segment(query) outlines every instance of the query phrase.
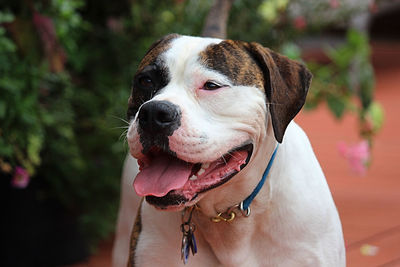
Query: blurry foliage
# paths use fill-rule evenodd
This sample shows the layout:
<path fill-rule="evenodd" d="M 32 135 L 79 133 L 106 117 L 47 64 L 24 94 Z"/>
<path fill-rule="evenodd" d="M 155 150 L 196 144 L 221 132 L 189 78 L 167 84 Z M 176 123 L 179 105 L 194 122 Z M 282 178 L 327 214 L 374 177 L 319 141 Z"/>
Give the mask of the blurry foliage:
<path fill-rule="evenodd" d="M 79 215 L 85 231 L 93 241 L 106 237 L 113 229 L 117 211 L 121 168 L 127 148 L 121 137 L 127 125 L 124 121 L 131 79 L 140 60 L 151 43 L 163 35 L 172 32 L 194 35 L 200 34 L 204 18 L 213 1 L 187 0 L 170 0 L 166 1 L 144 0 L 110 2 L 105 0 L 43 0 L 37 1 L 21 0 L 4 3 L 0 15 L 0 168 L 4 175 L 11 176 L 18 165 L 24 167 L 30 175 L 43 181 L 43 190 L 37 193 L 39 198 L 59 200 L 71 213 Z M 307 106 L 312 107 L 325 100 L 335 115 L 339 118 L 345 111 L 358 109 L 364 126 L 372 120 L 375 124 L 363 130 L 367 134 L 376 131 L 382 123 L 382 112 L 379 105 L 373 102 L 373 73 L 369 61 L 369 46 L 365 37 L 355 32 L 349 32 L 346 45 L 337 49 L 330 49 L 328 53 L 333 64 L 325 66 L 310 64 L 315 76 Z M 295 0 L 236 0 L 231 11 L 228 32 L 230 38 L 258 42 L 281 51 L 291 57 L 299 59 L 302 51 L 292 42 L 307 31 L 298 28 L 288 11 Z M 358 96 L 363 104 L 356 108 L 351 100 L 354 95 Z M 355 63 L 361 72 L 356 75 L 351 74 Z"/>
<path fill-rule="evenodd" d="M 300 48 L 296 43 L 301 37 L 319 34 L 323 29 L 348 29 L 343 44 L 334 48 L 325 46 L 325 53 L 329 60 L 329 64 L 322 64 L 314 62 L 305 62 L 314 74 L 313 81 L 307 98 L 306 109 L 312 109 L 316 107 L 322 102 L 326 102 L 328 107 L 334 116 L 339 119 L 346 113 L 355 113 L 359 118 L 359 132 L 361 137 L 368 140 L 371 147 L 374 135 L 381 129 L 384 115 L 382 106 L 373 100 L 374 86 L 374 74 L 370 59 L 370 47 L 368 38 L 366 34 L 351 27 L 351 22 L 358 16 L 366 16 L 373 1 L 318 0 L 314 1 L 300 0 L 263 0 L 261 4 L 249 7 L 249 10 L 259 10 L 252 19 L 259 26 L 255 26 L 257 34 L 250 31 L 245 31 L 239 26 L 244 23 L 235 17 L 241 15 L 231 12 L 234 19 L 230 25 L 234 24 L 232 35 L 239 39 L 247 34 L 252 35 L 246 40 L 256 40 L 279 51 L 292 59 L 301 60 L 302 53 Z M 249 1 L 235 1 L 242 15 L 246 7 L 239 4 Z"/>
<path fill-rule="evenodd" d="M 371 8 L 371 4 L 376 0 L 316 0 L 312 1 L 306 0 L 291 0 L 288 9 L 288 16 L 293 18 L 302 17 L 307 21 L 307 31 L 315 32 L 325 28 L 334 26 L 337 28 L 346 28 L 355 16 L 361 14 L 367 14 Z M 275 1 L 283 1 L 281 0 L 272 0 Z M 392 1 L 390 0 L 382 0 L 385 1 Z"/>
<path fill-rule="evenodd" d="M 123 132 L 127 125 L 125 120 L 131 80 L 141 57 L 153 41 L 172 31 L 187 34 L 199 33 L 206 13 L 211 5 L 211 1 L 120 1 L 110 5 L 108 1 L 54 0 L 26 1 L 8 2 L 0 13 L 0 167 L 3 175 L 10 177 L 18 166 L 25 168 L 33 178 L 41 180 L 43 190 L 37 193 L 39 199 L 54 199 L 63 204 L 70 212 L 79 216 L 84 231 L 95 244 L 98 239 L 105 238 L 113 230 L 118 206 L 121 167 L 128 148 L 123 139 Z"/>
<path fill-rule="evenodd" d="M 373 69 L 370 60 L 370 49 L 367 37 L 362 33 L 350 28 L 347 34 L 346 43 L 336 48 L 329 48 L 326 52 L 331 62 L 330 64 L 324 65 L 313 63 L 308 64 L 315 77 L 310 92 L 307 99 L 306 108 L 311 109 L 315 107 L 321 102 L 326 101 L 329 108 L 336 118 L 340 118 L 347 112 L 357 113 L 360 124 L 360 135 L 372 144 L 374 134 L 378 132 L 382 125 L 383 121 L 383 110 L 379 103 L 373 101 L 373 92 L 375 84 Z"/>

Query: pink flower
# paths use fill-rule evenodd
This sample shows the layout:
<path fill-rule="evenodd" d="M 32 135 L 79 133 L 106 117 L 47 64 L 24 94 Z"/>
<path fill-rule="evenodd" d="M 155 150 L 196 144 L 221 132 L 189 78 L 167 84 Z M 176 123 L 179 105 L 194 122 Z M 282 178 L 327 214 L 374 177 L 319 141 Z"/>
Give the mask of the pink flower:
<path fill-rule="evenodd" d="M 339 0 L 330 0 L 330 4 L 331 8 L 334 8 L 335 9 L 339 7 L 340 5 L 340 4 Z"/>
<path fill-rule="evenodd" d="M 299 16 L 294 19 L 294 27 L 299 30 L 302 30 L 306 28 L 307 24 L 305 18 L 303 16 Z"/>
<path fill-rule="evenodd" d="M 339 152 L 343 157 L 347 159 L 349 163 L 352 170 L 356 173 L 360 175 L 365 175 L 366 173 L 367 165 L 370 159 L 370 150 L 368 142 L 364 140 L 359 143 L 355 145 L 347 145 L 347 144 L 343 142 L 339 142 L 338 144 L 338 148 Z"/>
<path fill-rule="evenodd" d="M 26 169 L 25 169 L 22 167 L 18 166 L 15 168 L 14 175 L 11 181 L 11 185 L 16 188 L 25 188 L 28 186 L 30 179 L 29 175 Z"/>

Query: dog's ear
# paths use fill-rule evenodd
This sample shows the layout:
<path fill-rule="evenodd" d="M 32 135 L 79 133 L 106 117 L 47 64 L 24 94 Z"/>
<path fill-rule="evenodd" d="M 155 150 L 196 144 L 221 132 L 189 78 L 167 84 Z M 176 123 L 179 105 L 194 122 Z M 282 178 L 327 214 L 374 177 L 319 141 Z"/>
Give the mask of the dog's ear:
<path fill-rule="evenodd" d="M 247 43 L 246 47 L 261 69 L 264 76 L 264 87 L 271 116 L 274 133 L 276 140 L 281 143 L 287 126 L 300 110 L 304 104 L 312 76 L 309 70 L 302 64 L 272 51 L 257 43 Z"/>

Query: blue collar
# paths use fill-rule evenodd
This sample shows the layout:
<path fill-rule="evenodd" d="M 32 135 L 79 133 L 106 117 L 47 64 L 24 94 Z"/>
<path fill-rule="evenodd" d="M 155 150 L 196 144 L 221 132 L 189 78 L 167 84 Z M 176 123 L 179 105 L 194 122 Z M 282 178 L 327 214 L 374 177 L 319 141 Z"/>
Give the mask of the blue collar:
<path fill-rule="evenodd" d="M 263 186 L 269 173 L 275 158 L 279 145 L 279 143 L 278 143 L 275 149 L 267 166 L 263 174 L 262 178 L 259 182 L 256 187 L 250 195 L 243 201 L 239 204 L 239 208 L 241 211 L 245 216 L 249 216 L 250 214 L 250 205 Z"/>
<path fill-rule="evenodd" d="M 186 208 L 182 213 L 182 223 L 181 225 L 182 237 L 181 258 L 186 265 L 190 252 L 190 250 L 194 256 L 197 252 L 197 248 L 195 236 L 194 237 L 195 225 L 191 221 L 193 212 L 195 209 L 195 205 L 190 208 Z M 242 213 L 246 217 L 250 215 L 250 205 L 263 186 L 265 182 L 275 158 L 276 154 L 279 144 L 278 144 L 275 149 L 261 179 L 251 194 L 243 201 L 238 205 L 232 207 L 229 212 L 229 219 L 221 215 L 224 213 L 220 213 L 215 217 L 210 220 L 217 223 L 222 221 L 229 222 L 235 218 L 236 214 L 231 209 L 239 206 L 239 208 Z M 185 221 L 185 215 L 189 210 L 189 218 Z"/>
<path fill-rule="evenodd" d="M 242 214 L 247 218 L 250 214 L 250 205 L 263 186 L 267 178 L 275 158 L 277 150 L 279 146 L 279 144 L 278 143 L 264 172 L 261 179 L 253 191 L 245 200 L 238 204 L 229 208 L 228 209 L 227 211 L 218 213 L 217 216 L 211 218 L 211 222 L 212 221 L 216 223 L 223 221 L 228 222 L 230 222 L 235 219 L 236 215 L 234 211 L 232 211 L 236 208 L 238 208 Z"/>

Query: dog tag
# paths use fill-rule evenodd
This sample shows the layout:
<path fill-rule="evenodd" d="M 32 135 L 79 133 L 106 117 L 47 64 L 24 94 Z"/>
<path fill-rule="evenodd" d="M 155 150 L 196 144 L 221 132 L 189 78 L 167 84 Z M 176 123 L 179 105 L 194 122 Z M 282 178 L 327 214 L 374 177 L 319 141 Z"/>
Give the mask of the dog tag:
<path fill-rule="evenodd" d="M 197 247 L 196 240 L 194 234 L 195 233 L 191 233 L 191 236 L 189 244 L 190 246 L 191 251 L 193 256 L 197 253 Z"/>
<path fill-rule="evenodd" d="M 189 222 L 186 222 L 181 225 L 181 229 L 183 234 L 182 238 L 181 253 L 181 258 L 185 265 L 187 263 L 190 253 L 191 252 L 193 256 L 197 253 L 197 247 L 196 240 L 194 234 L 194 229 L 195 229 L 194 225 Z"/>
<path fill-rule="evenodd" d="M 185 265 L 188 261 L 188 260 L 190 253 L 191 252 L 193 256 L 197 253 L 197 246 L 195 236 L 194 237 L 195 226 L 191 221 L 193 209 L 193 207 L 190 211 L 189 217 L 186 222 L 185 222 L 184 218 L 186 209 L 182 215 L 182 219 L 183 223 L 181 225 L 182 236 L 181 253 L 181 258 Z"/>
<path fill-rule="evenodd" d="M 188 236 L 184 234 L 182 238 L 181 254 L 181 258 L 185 265 L 187 263 L 189 255 L 189 251 Z"/>

